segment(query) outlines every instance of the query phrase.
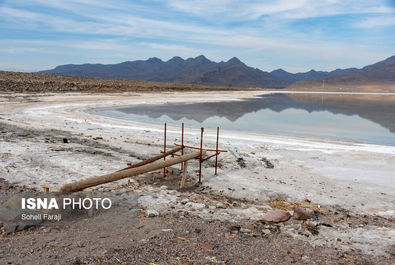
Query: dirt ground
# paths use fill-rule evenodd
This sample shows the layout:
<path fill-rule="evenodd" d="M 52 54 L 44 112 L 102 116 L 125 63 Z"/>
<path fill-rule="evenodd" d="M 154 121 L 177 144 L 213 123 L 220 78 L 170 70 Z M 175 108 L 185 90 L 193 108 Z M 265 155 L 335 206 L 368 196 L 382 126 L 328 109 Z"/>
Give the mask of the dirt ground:
<path fill-rule="evenodd" d="M 205 220 L 195 216 L 186 214 L 171 214 L 155 217 L 146 217 L 137 204 L 134 208 L 127 204 L 119 203 L 109 211 L 104 211 L 97 213 L 92 217 L 85 216 L 68 220 L 55 225 L 44 225 L 8 235 L 3 233 L 0 238 L 0 264 L 7 264 L 393 264 L 391 257 L 378 256 L 378 257 L 364 255 L 359 250 L 345 251 L 336 248 L 322 247 L 315 247 L 304 241 L 292 238 L 281 230 L 290 222 L 303 222 L 294 220 L 281 224 L 268 224 L 248 221 L 235 224 L 216 220 Z M 10 184 L 2 179 L 0 185 L 1 203 L 15 195 L 21 194 L 26 188 Z M 384 225 L 392 225 L 384 219 L 373 219 L 358 217 L 347 217 L 346 213 L 340 212 L 337 218 L 356 226 L 361 222 L 380 222 Z M 328 224 L 337 220 L 323 217 L 319 219 Z"/>

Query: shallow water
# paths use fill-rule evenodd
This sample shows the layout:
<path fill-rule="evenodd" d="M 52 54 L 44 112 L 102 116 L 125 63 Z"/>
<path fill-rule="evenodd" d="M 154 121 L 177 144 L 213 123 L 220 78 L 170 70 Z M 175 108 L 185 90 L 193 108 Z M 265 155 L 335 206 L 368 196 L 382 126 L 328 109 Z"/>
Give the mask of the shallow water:
<path fill-rule="evenodd" d="M 344 140 L 348 141 L 389 145 L 395 146 L 395 96 L 367 95 L 334 95 L 312 94 L 272 94 L 261 96 L 257 98 L 240 101 L 232 101 L 199 103 L 152 105 L 141 105 L 122 107 L 111 109 L 94 109 L 90 112 L 101 115 L 137 121 L 152 123 L 166 123 L 179 126 L 183 121 L 186 126 L 195 127 L 215 128 L 219 126 L 223 129 L 256 132 L 281 135 L 303 136 L 326 139 Z"/>

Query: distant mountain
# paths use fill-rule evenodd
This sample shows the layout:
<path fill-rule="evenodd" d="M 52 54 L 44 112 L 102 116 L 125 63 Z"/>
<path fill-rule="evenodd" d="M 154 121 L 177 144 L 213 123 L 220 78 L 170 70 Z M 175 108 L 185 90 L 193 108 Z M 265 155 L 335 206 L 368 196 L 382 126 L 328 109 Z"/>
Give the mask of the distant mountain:
<path fill-rule="evenodd" d="M 329 72 L 323 71 L 317 71 L 313 70 L 313 69 L 308 72 L 303 73 L 299 73 L 293 74 L 283 70 L 284 69 L 278 69 L 271 72 L 270 73 L 275 76 L 281 79 L 285 80 L 289 82 L 289 84 L 302 80 L 309 80 L 333 76 L 340 75 L 352 72 L 359 72 L 360 70 L 361 69 L 353 68 L 348 68 L 346 69 L 337 69 L 333 71 Z"/>
<path fill-rule="evenodd" d="M 249 67 L 235 57 L 226 62 L 217 63 L 214 67 L 207 69 L 189 72 L 180 77 L 177 81 L 182 83 L 203 84 L 207 85 L 210 84 L 220 86 L 226 86 L 230 85 L 236 87 L 259 87 L 282 88 L 286 86 L 287 82 L 270 74 L 270 73 L 262 71 L 256 68 Z"/>
<path fill-rule="evenodd" d="M 370 65 L 364 67 L 358 71 L 339 75 L 311 80 L 306 80 L 297 82 L 288 87 L 291 89 L 300 89 L 341 90 L 346 90 L 353 87 L 359 87 L 362 89 L 371 90 L 373 89 L 377 91 L 382 90 L 391 91 L 395 91 L 395 55 L 380 62 Z"/>
<path fill-rule="evenodd" d="M 85 64 L 79 65 L 71 64 L 58 66 L 53 69 L 39 72 L 39 73 L 63 75 L 108 78 L 150 81 L 174 83 L 197 84 L 202 85 L 219 86 L 272 88 L 283 88 L 288 86 L 292 89 L 297 89 L 300 87 L 317 87 L 323 83 L 332 84 L 352 84 L 356 82 L 367 82 L 388 80 L 394 77 L 393 63 L 394 57 L 388 58 L 387 60 L 359 69 L 355 68 L 339 69 L 330 72 L 310 70 L 309 72 L 301 73 L 290 73 L 282 69 L 278 69 L 271 72 L 266 72 L 259 69 L 250 67 L 245 64 L 235 57 L 225 62 L 214 62 L 208 59 L 205 56 L 201 55 L 195 58 L 189 58 L 185 60 L 177 56 L 167 61 L 163 61 L 155 57 L 147 60 L 128 61 L 117 64 Z"/>
<path fill-rule="evenodd" d="M 75 76 L 97 77 L 106 78 L 115 78 L 150 81 L 165 82 L 184 83 L 221 86 L 246 87 L 260 87 L 281 88 L 287 86 L 288 82 L 268 73 L 255 68 L 249 67 L 235 57 L 226 62 L 221 62 L 217 63 L 209 60 L 202 55 L 195 58 L 190 58 L 185 60 L 179 57 L 175 57 L 165 62 L 157 58 L 151 58 L 147 60 L 129 61 L 118 64 L 111 64 L 107 65 L 99 64 L 87 64 L 77 65 L 71 64 L 59 66 L 51 70 L 41 71 L 39 73 L 68 75 Z"/>
<path fill-rule="evenodd" d="M 205 69 L 214 67 L 215 63 L 208 60 L 203 56 L 200 56 L 193 59 L 184 60 L 179 57 L 175 57 L 166 62 L 154 57 L 147 60 L 128 61 L 117 64 L 110 64 L 106 65 L 102 64 L 87 64 L 77 65 L 71 64 L 58 66 L 52 70 L 40 71 L 40 73 L 58 74 L 76 76 L 96 77 L 107 78 L 129 79 L 150 81 L 167 82 L 173 82 L 180 76 L 187 72 Z"/>

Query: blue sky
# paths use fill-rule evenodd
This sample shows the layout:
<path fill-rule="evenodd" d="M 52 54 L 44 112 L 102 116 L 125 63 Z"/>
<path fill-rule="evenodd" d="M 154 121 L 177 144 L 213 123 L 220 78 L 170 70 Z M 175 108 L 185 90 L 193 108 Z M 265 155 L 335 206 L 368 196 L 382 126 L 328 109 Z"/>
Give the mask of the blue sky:
<path fill-rule="evenodd" d="M 268 71 L 280 68 L 293 72 L 315 70 L 332 70 L 337 68 L 360 67 L 379 61 L 395 54 L 395 0 L 276 0 L 243 1 L 237 0 L 143 0 L 137 1 L 115 0 L 0 0 L 0 70 L 34 71 L 52 68 L 58 65 L 72 63 L 112 63 L 156 57 L 166 60 L 178 55 L 184 58 L 195 57 L 202 54 L 214 61 L 225 61 L 235 56 L 250 66 Z"/>

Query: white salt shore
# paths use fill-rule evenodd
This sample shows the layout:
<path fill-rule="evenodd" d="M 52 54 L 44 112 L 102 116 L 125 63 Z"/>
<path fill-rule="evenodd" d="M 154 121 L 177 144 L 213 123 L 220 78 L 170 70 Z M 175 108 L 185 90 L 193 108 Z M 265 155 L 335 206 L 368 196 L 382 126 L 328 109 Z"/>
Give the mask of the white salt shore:
<path fill-rule="evenodd" d="M 205 167 L 203 171 L 203 184 L 222 194 L 237 198 L 243 198 L 255 201 L 263 201 L 277 197 L 292 200 L 302 200 L 307 199 L 323 205 L 338 205 L 344 208 L 364 213 L 394 216 L 395 206 L 395 147 L 389 146 L 332 141 L 229 131 L 221 131 L 220 147 L 232 151 L 220 155 L 220 162 L 223 166 L 216 177 L 211 167 Z M 77 135 L 93 137 L 103 137 L 103 143 L 113 147 L 121 147 L 124 151 L 148 156 L 158 154 L 163 140 L 163 130 L 162 126 L 112 118 L 91 114 L 85 111 L 91 108 L 139 104 L 160 104 L 172 102 L 200 102 L 230 100 L 237 100 L 262 94 L 260 91 L 243 92 L 220 93 L 214 92 L 138 94 L 59 94 L 30 96 L 31 102 L 18 100 L 19 95 L 1 94 L 0 121 L 28 128 L 44 130 L 57 129 Z M 1 154 L 7 154 L 7 158 L 0 161 L 2 176 L 11 182 L 16 182 L 32 186 L 38 186 L 43 183 L 59 185 L 84 177 L 111 172 L 124 167 L 130 157 L 108 150 L 114 156 L 105 158 L 67 152 L 56 152 L 56 154 L 46 154 L 48 144 L 33 142 L 26 139 L 16 142 L 0 142 Z M 199 128 L 186 128 L 186 140 L 189 144 L 198 145 L 200 133 Z M 180 140 L 180 128 L 168 127 L 168 145 Z M 10 159 L 14 158 L 16 164 L 24 164 L 22 157 L 37 164 L 33 170 L 28 167 L 9 168 Z M 205 145 L 213 147 L 215 140 L 215 130 L 205 129 Z M 246 162 L 246 168 L 239 168 L 235 156 L 243 157 Z M 274 169 L 265 168 L 262 158 L 268 158 L 274 165 Z M 7 165 L 9 173 L 4 169 Z M 72 142 L 68 147 L 74 146 Z"/>

